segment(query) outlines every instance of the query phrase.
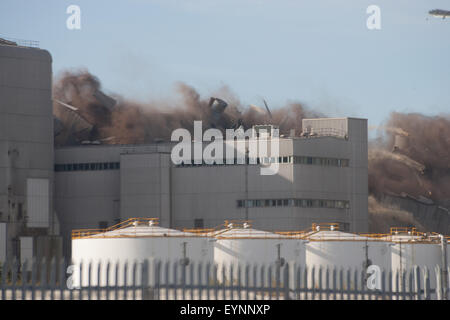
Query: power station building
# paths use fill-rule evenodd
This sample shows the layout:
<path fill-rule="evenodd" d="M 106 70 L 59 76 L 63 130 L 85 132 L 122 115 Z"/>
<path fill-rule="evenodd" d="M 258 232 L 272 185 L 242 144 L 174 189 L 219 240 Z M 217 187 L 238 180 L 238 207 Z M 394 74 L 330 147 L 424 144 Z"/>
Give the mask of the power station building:
<path fill-rule="evenodd" d="M 225 219 L 238 220 L 250 220 L 256 228 L 264 230 L 298 230 L 308 228 L 312 223 L 329 222 L 339 223 L 342 230 L 356 232 L 368 232 L 368 203 L 367 120 L 352 118 L 325 118 L 321 119 L 303 119 L 304 132 L 299 136 L 279 137 L 279 154 L 276 158 L 269 154 L 267 158 L 260 158 L 252 165 L 248 159 L 242 164 L 191 164 L 174 164 L 170 157 L 174 143 L 162 143 L 147 145 L 87 145 L 55 149 L 55 209 L 60 220 L 62 234 L 68 236 L 72 229 L 87 228 L 104 228 L 129 218 L 140 217 L 158 217 L 161 226 L 172 228 L 209 228 L 221 225 Z M 261 175 L 261 167 L 275 161 L 278 165 L 278 172 L 273 175 Z M 253 141 L 255 137 L 247 140 L 247 147 Z"/>
<path fill-rule="evenodd" d="M 303 119 L 303 132 L 279 137 L 279 153 L 253 158 L 247 155 L 243 164 L 174 163 L 170 158 L 175 142 L 164 142 L 145 145 L 84 145 L 54 148 L 51 56 L 47 51 L 0 41 L 0 86 L 2 102 L 0 106 L 0 260 L 7 256 L 25 257 L 61 254 L 62 236 L 64 256 L 70 257 L 71 230 L 85 228 L 104 228 L 133 217 L 158 218 L 162 228 L 206 228 L 221 225 L 225 219 L 250 220 L 255 228 L 265 230 L 293 230 L 306 229 L 313 223 L 330 222 L 339 223 L 342 231 L 368 232 L 368 169 L 367 120 L 354 118 Z M 277 174 L 261 175 L 261 168 L 272 164 L 278 165 Z M 246 148 L 262 138 L 256 135 L 246 140 Z M 263 138 L 270 142 L 273 138 L 270 134 Z"/>
<path fill-rule="evenodd" d="M 52 58 L 47 51 L 35 48 L 21 46 L 16 43 L 0 39 L 0 184 L 0 261 L 7 256 L 30 258 L 34 255 L 55 255 L 55 252 L 60 252 L 61 242 L 58 238 L 59 232 L 53 209 L 54 171 L 54 156 L 52 100 Z"/>

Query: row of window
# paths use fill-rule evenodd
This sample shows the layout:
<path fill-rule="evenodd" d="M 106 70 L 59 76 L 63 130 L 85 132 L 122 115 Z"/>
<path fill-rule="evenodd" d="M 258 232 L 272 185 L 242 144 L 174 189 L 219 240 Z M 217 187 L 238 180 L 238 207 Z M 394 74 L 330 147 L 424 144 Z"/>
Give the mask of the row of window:
<path fill-rule="evenodd" d="M 349 167 L 349 159 L 327 158 L 320 157 L 298 156 L 284 156 L 282 157 L 270 157 L 256 158 L 256 164 L 263 164 L 280 163 L 285 164 L 289 163 L 294 164 L 300 164 L 317 165 L 326 166 Z M 226 165 L 226 159 L 223 159 L 222 163 L 217 164 L 216 162 L 212 163 L 206 163 L 204 159 L 201 164 L 188 164 L 183 162 L 178 166 L 187 167 L 193 166 L 216 165 Z M 239 159 L 239 163 L 237 158 L 233 158 L 232 164 L 242 164 L 242 159 Z M 245 160 L 246 164 L 251 164 L 255 164 L 255 159 L 250 163 L 250 158 L 247 157 Z"/>
<path fill-rule="evenodd" d="M 104 170 L 116 170 L 120 169 L 120 163 L 118 162 L 106 162 L 102 163 L 85 163 L 63 164 L 56 164 L 54 167 L 54 171 L 58 172 L 65 171 L 83 171 Z"/>
<path fill-rule="evenodd" d="M 318 208 L 326 208 L 349 209 L 349 201 L 345 200 L 334 200 L 312 199 L 262 199 L 260 200 L 237 200 L 237 207 L 239 208 L 266 207 L 295 207 Z"/>
<path fill-rule="evenodd" d="M 317 165 L 328 166 L 349 167 L 349 159 L 325 158 L 317 157 L 295 156 L 284 156 L 282 157 L 272 157 L 256 158 L 256 164 L 286 163 Z M 120 162 L 105 162 L 103 163 L 83 163 L 61 164 L 57 164 L 53 167 L 56 172 L 65 171 L 81 171 L 104 170 L 115 170 L 120 169 Z M 204 162 L 201 164 L 182 164 L 178 166 L 197 166 L 210 165 Z M 239 164 L 237 158 L 233 159 L 233 164 Z M 250 165 L 250 159 L 246 157 L 246 163 Z M 212 165 L 222 165 L 214 163 Z M 226 164 L 226 160 L 222 161 Z"/>

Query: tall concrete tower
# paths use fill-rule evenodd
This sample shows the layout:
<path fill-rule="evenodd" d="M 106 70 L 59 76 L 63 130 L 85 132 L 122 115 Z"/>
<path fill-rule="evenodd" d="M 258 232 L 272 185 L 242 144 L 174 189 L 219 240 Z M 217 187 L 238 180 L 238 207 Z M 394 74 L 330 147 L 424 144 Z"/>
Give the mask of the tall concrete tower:
<path fill-rule="evenodd" d="M 37 254 L 36 250 L 42 250 L 42 239 L 56 233 L 52 202 L 53 184 L 53 124 L 51 87 L 52 87 L 52 57 L 47 51 L 36 48 L 21 46 L 9 41 L 0 41 L 0 261 L 7 256 L 23 257 Z"/>

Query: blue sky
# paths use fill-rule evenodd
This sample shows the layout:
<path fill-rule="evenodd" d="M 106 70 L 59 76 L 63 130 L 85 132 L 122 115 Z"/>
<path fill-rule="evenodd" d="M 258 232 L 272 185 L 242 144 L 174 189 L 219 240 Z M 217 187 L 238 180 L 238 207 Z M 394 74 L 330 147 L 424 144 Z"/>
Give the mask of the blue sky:
<path fill-rule="evenodd" d="M 450 19 L 443 20 L 428 16 L 427 11 L 437 8 L 450 10 L 449 0 L 312 0 L 306 1 L 296 0 L 114 0 L 1 0 L 0 5 L 0 36 L 36 40 L 52 54 L 54 75 L 64 69 L 85 68 L 101 79 L 105 91 L 144 101 L 151 99 L 175 99 L 174 84 L 179 81 L 186 82 L 206 97 L 223 85 L 228 85 L 244 104 L 261 104 L 260 97 L 265 97 L 272 109 L 291 101 L 297 101 L 331 116 L 352 116 L 368 118 L 371 125 L 377 125 L 386 119 L 391 111 L 418 112 L 433 115 L 450 112 Z M 71 3 L 81 7 L 81 30 L 68 30 L 66 9 Z M 366 8 L 373 3 L 381 8 L 381 30 L 368 30 Z"/>

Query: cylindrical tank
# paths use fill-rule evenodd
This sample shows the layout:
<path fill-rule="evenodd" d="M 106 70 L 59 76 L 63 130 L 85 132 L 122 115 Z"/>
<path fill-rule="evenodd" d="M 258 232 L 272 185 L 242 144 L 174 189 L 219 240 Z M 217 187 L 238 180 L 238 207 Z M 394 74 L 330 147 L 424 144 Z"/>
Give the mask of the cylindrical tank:
<path fill-rule="evenodd" d="M 128 269 L 127 283 L 131 284 L 133 280 L 132 268 L 134 261 L 138 263 L 136 275 L 137 284 L 140 280 L 142 262 L 148 259 L 150 263 L 154 261 L 162 261 L 160 272 L 161 279 L 165 279 L 167 271 L 169 280 L 173 280 L 174 269 L 178 268 L 178 273 L 181 277 L 181 269 L 193 263 L 213 263 L 213 244 L 208 238 L 185 232 L 159 227 L 141 219 L 137 219 L 126 226 L 105 232 L 83 236 L 81 230 L 72 240 L 72 258 L 75 268 L 73 278 L 75 285 L 80 285 L 79 275 L 82 274 L 81 282 L 83 286 L 88 284 L 88 272 L 87 264 L 91 262 L 91 284 L 97 285 L 97 272 L 99 264 L 101 270 L 100 285 L 106 285 L 106 264 L 110 261 L 109 281 L 110 285 L 116 283 L 116 262 L 118 262 L 117 284 L 122 285 L 124 281 L 124 271 L 125 263 L 128 263 Z M 78 266 L 82 263 L 84 267 L 80 274 Z M 170 261 L 169 270 L 166 269 L 166 261 Z M 150 280 L 155 279 L 151 275 Z"/>
<path fill-rule="evenodd" d="M 442 255 L 443 253 L 439 241 L 422 241 L 413 236 L 407 237 L 403 236 L 401 237 L 392 237 L 393 244 L 391 250 L 392 254 L 392 258 L 393 288 L 396 289 L 397 287 L 396 273 L 398 273 L 399 281 L 402 281 L 404 275 L 408 276 L 414 266 L 420 267 L 422 271 L 421 277 L 422 277 L 425 266 L 429 272 L 430 288 L 436 288 L 436 275 L 435 271 L 437 265 L 442 266 Z M 408 277 L 406 280 L 406 289 L 409 285 Z M 421 287 L 423 287 L 423 277 Z"/>
<path fill-rule="evenodd" d="M 269 232 L 262 231 L 250 228 L 230 228 L 215 233 L 214 256 L 214 261 L 218 266 L 218 279 L 221 281 L 229 281 L 231 277 L 230 274 L 230 266 L 233 266 L 233 278 L 234 282 L 238 281 L 238 266 L 240 266 L 242 284 L 247 276 L 251 285 L 255 279 L 259 285 L 261 282 L 261 276 L 264 276 L 266 284 L 269 278 L 268 273 L 271 266 L 272 280 L 276 278 L 276 272 L 282 268 L 286 263 L 300 265 L 304 265 L 305 259 L 304 241 Z M 265 275 L 261 274 L 261 265 L 265 266 Z"/>
<path fill-rule="evenodd" d="M 353 272 L 358 270 L 358 281 L 365 281 L 365 272 L 370 265 L 376 265 L 385 270 L 389 270 L 391 265 L 391 255 L 389 242 L 376 240 L 372 238 L 355 234 L 347 233 L 334 230 L 322 230 L 309 233 L 305 237 L 308 241 L 305 246 L 306 248 L 306 265 L 311 272 L 314 267 L 314 277 L 310 272 L 310 278 L 317 285 L 320 279 L 318 270 L 322 270 L 322 283 L 324 284 L 326 280 L 326 273 L 327 267 L 331 277 L 334 267 L 338 275 L 342 268 L 345 278 L 348 270 L 352 271 L 352 278 L 349 285 L 354 286 Z M 346 280 L 343 285 L 347 285 Z"/>

